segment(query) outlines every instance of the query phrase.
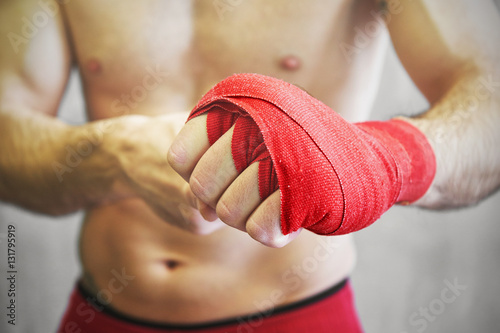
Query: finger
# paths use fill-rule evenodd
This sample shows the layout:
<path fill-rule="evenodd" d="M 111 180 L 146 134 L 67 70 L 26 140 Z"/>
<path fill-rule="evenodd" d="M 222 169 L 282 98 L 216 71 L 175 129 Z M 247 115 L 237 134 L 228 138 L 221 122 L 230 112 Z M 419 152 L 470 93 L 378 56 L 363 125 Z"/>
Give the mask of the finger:
<path fill-rule="evenodd" d="M 193 192 L 201 201 L 214 209 L 219 198 L 238 175 L 238 173 L 235 167 L 231 151 L 231 142 L 234 126 L 233 126 L 212 145 L 199 160 L 192 173 L 190 179 L 190 185 Z"/>
<path fill-rule="evenodd" d="M 192 191 L 189 185 L 189 183 L 183 181 L 184 183 L 181 188 L 181 197 L 185 203 L 194 208 L 198 208 L 198 200 Z"/>
<path fill-rule="evenodd" d="M 202 235 L 206 235 L 211 233 L 225 225 L 222 221 L 218 220 L 209 223 L 202 217 L 198 209 L 193 208 L 186 205 L 180 204 L 178 208 L 183 218 L 184 222 L 183 228 L 195 234 Z"/>
<path fill-rule="evenodd" d="M 190 187 L 189 183 L 185 182 L 183 188 L 181 192 L 183 195 L 184 200 L 190 207 L 198 210 L 201 214 L 204 219 L 209 222 L 212 222 L 218 219 L 215 211 L 216 210 L 202 202 L 195 196 Z"/>
<path fill-rule="evenodd" d="M 253 163 L 242 172 L 233 182 L 222 195 L 217 203 L 216 210 L 217 216 L 225 223 L 233 227 L 246 232 L 246 222 L 251 214 L 261 203 L 258 184 L 258 178 L 259 162 Z"/>
<path fill-rule="evenodd" d="M 299 235 L 302 229 L 296 231 L 287 235 L 282 234 L 280 220 L 280 192 L 276 191 L 263 201 L 247 221 L 246 230 L 251 237 L 263 244 L 270 247 L 280 248 L 288 244 Z"/>
<path fill-rule="evenodd" d="M 187 122 L 176 137 L 169 149 L 167 156 L 167 160 L 174 170 L 178 173 L 188 182 L 194 168 L 199 160 L 209 147 L 209 143 L 206 128 L 206 115 L 201 115 Z"/>
<path fill-rule="evenodd" d="M 199 200 L 195 200 L 197 201 L 197 208 L 199 211 L 202 217 L 207 221 L 212 222 L 217 220 L 218 218 L 215 209 L 206 204 Z"/>
<path fill-rule="evenodd" d="M 246 222 L 252 213 L 261 203 L 260 199 L 258 178 L 259 162 L 253 163 L 240 174 L 222 195 L 217 204 L 216 209 L 217 215 L 224 223 L 242 231 L 246 231 Z"/>

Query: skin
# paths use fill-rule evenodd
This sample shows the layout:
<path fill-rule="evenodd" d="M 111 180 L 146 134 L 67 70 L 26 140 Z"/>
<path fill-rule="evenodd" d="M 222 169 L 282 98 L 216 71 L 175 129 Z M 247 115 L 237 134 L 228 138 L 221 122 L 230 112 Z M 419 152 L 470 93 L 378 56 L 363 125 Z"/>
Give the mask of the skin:
<path fill-rule="evenodd" d="M 430 208 L 454 207 L 475 203 L 493 191 L 500 183 L 500 158 L 493 153 L 500 134 L 495 129 L 500 125 L 498 89 L 487 94 L 486 88 L 477 88 L 481 78 L 500 78 L 494 65 L 500 53 L 494 36 L 500 24 L 493 4 L 487 1 L 422 1 L 380 2 L 364 1 L 272 2 L 244 2 L 223 12 L 210 2 L 107 2 L 106 8 L 100 1 L 65 2 L 32 39 L 17 44 L 3 38 L 0 68 L 0 199 L 38 212 L 57 215 L 84 208 L 88 211 L 81 231 L 80 244 L 84 286 L 95 295 L 108 288 L 114 272 L 125 270 L 131 282 L 113 297 L 110 307 L 127 315 L 144 320 L 175 323 L 197 323 L 256 312 L 277 290 L 281 297 L 272 300 L 273 306 L 294 302 L 320 292 L 348 276 L 356 262 L 351 236 L 320 237 L 305 230 L 288 237 L 280 235 L 278 191 L 261 203 L 256 192 L 256 164 L 238 176 L 230 158 L 230 131 L 209 149 L 206 138 L 203 116 L 184 124 L 188 112 L 211 86 L 234 72 L 257 72 L 295 83 L 351 121 L 367 119 L 375 95 L 388 36 L 384 29 L 370 38 L 366 45 L 356 46 L 356 31 L 376 21 L 369 11 L 385 10 L 389 34 L 405 68 L 430 103 L 430 110 L 416 118 L 405 118 L 423 131 L 434 148 L 438 163 L 436 178 L 426 195 L 415 204 Z M 54 118 L 72 66 L 80 69 L 89 122 L 81 126 L 71 126 Z M 27 0 L 1 4 L 0 34 L 23 31 L 21 17 L 31 17 L 41 9 L 37 1 Z M 479 94 L 476 108 L 461 109 L 468 97 Z M 292 66 L 283 66 L 284 57 L 292 54 Z M 348 52 L 341 45 L 355 46 L 360 51 Z M 224 182 L 214 182 L 219 173 L 226 175 Z M 313 270 L 307 264 L 313 257 L 318 263 Z M 475 159 L 464 157 L 472 151 L 477 151 Z"/>

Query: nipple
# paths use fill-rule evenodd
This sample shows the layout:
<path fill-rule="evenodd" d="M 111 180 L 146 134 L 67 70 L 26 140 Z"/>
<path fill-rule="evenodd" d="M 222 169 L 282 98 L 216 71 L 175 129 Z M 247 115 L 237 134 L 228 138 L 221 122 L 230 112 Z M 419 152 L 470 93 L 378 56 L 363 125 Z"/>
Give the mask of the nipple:
<path fill-rule="evenodd" d="M 301 60 L 298 56 L 292 55 L 287 55 L 283 57 L 282 57 L 280 61 L 280 66 L 281 68 L 286 70 L 293 71 L 300 69 L 300 68 L 302 64 Z"/>
<path fill-rule="evenodd" d="M 102 72 L 102 66 L 100 62 L 96 59 L 95 58 L 91 58 L 91 59 L 87 61 L 86 67 L 89 72 L 94 74 L 98 74 Z"/>

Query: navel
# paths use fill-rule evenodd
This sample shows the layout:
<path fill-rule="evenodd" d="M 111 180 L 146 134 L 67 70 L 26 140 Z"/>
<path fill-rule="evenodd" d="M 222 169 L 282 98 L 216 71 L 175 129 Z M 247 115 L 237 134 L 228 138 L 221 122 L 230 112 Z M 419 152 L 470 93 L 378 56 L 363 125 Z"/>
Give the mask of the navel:
<path fill-rule="evenodd" d="M 167 259 L 169 260 L 165 260 L 165 265 L 167 269 L 172 270 L 176 269 L 180 264 L 180 262 L 175 260 Z"/>
<path fill-rule="evenodd" d="M 281 58 L 279 63 L 281 68 L 290 71 L 294 71 L 300 69 L 302 65 L 302 61 L 301 60 L 298 56 L 292 55 L 286 55 Z"/>
<path fill-rule="evenodd" d="M 98 74 L 102 72 L 102 66 L 100 62 L 96 59 L 94 58 L 92 58 L 88 60 L 86 64 L 86 68 L 90 73 L 94 74 Z"/>

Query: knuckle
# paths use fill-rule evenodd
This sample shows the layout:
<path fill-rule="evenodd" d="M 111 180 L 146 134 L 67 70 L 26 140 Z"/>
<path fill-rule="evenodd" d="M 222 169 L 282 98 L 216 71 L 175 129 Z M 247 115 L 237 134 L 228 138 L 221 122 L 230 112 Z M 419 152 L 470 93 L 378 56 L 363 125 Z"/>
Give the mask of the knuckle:
<path fill-rule="evenodd" d="M 259 225 L 253 218 L 250 218 L 246 226 L 247 233 L 254 239 L 263 244 L 270 247 L 275 247 L 273 243 L 273 239 L 272 235 L 271 235 L 262 228 Z"/>
<path fill-rule="evenodd" d="M 168 151 L 167 157 L 169 162 L 173 164 L 179 165 L 184 163 L 186 160 L 186 151 L 179 142 L 174 142 L 170 147 Z"/>
<path fill-rule="evenodd" d="M 178 144 L 173 144 L 169 149 L 168 153 L 167 154 L 167 160 L 170 165 L 177 171 L 181 170 L 183 165 L 185 164 L 187 155 L 185 150 L 181 145 L 177 143 Z"/>
<path fill-rule="evenodd" d="M 214 188 L 212 188 L 211 184 L 214 184 L 209 181 L 205 181 L 203 177 L 198 173 L 192 175 L 189 182 L 191 190 L 194 194 L 197 197 L 201 200 L 207 203 L 210 203 L 214 192 Z"/>
<path fill-rule="evenodd" d="M 281 248 L 288 244 L 287 240 L 281 236 L 276 236 L 265 234 L 266 235 L 261 235 L 261 237 L 257 240 L 261 243 L 269 247 L 276 248 Z"/>
<path fill-rule="evenodd" d="M 237 205 L 233 205 L 230 203 L 223 197 L 217 204 L 216 209 L 216 213 L 219 218 L 224 222 L 231 225 L 235 225 L 239 223 L 240 221 L 240 213 L 238 208 Z"/>
<path fill-rule="evenodd" d="M 289 235 L 282 235 L 279 228 L 270 227 L 277 221 L 267 221 L 258 220 L 252 217 L 250 217 L 246 226 L 246 229 L 249 235 L 256 240 L 264 245 L 274 248 L 279 248 L 283 247 L 289 243 L 291 239 Z M 260 226 L 262 222 L 266 227 Z"/>

